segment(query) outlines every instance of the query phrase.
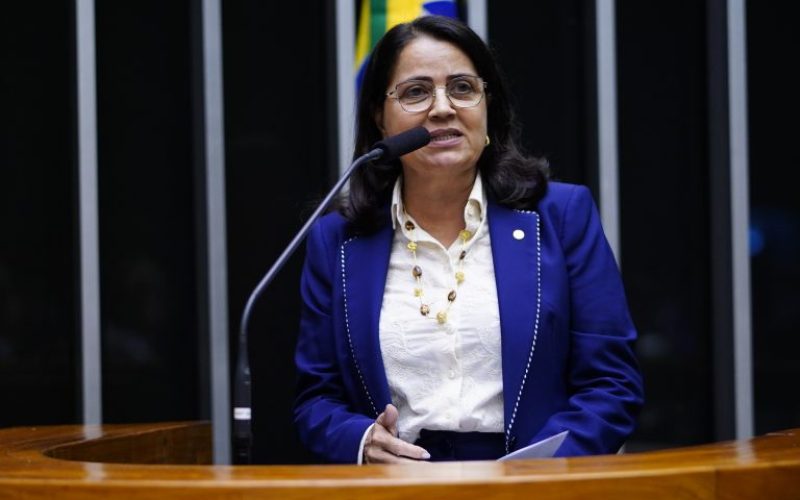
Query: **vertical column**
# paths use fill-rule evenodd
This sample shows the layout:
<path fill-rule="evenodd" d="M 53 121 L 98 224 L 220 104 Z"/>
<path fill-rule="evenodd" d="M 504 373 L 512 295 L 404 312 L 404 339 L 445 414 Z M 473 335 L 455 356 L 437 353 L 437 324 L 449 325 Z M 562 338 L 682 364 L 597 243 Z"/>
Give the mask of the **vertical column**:
<path fill-rule="evenodd" d="M 209 337 L 211 390 L 211 414 L 213 433 L 213 453 L 215 464 L 229 464 L 231 455 L 231 410 L 229 388 L 229 367 L 226 221 L 225 190 L 224 127 L 221 6 L 219 0 L 202 0 L 202 70 L 205 171 L 205 197 L 207 261 L 206 260 L 208 328 Z"/>
<path fill-rule="evenodd" d="M 600 211 L 605 233 L 618 262 L 621 260 L 620 245 L 618 149 L 616 55 L 615 0 L 596 0 L 597 92 L 598 161 L 600 198 Z"/>
<path fill-rule="evenodd" d="M 744 0 L 729 0 L 727 12 L 728 51 L 729 125 L 731 211 L 732 277 L 734 342 L 736 437 L 740 439 L 751 437 L 754 431 L 753 415 L 751 298 L 750 293 L 749 227 L 748 148 L 746 56 L 746 16 Z"/>
<path fill-rule="evenodd" d="M 77 118 L 78 125 L 79 221 L 80 263 L 82 408 L 83 423 L 100 423 L 102 419 L 102 377 L 100 327 L 100 296 L 97 173 L 97 134 L 94 0 L 76 0 Z"/>
<path fill-rule="evenodd" d="M 706 6 L 708 109 L 708 147 L 710 216 L 709 241 L 711 252 L 711 306 L 713 361 L 714 437 L 718 441 L 735 439 L 736 425 L 734 383 L 735 364 L 734 360 L 732 276 L 731 219 L 731 186 L 729 124 L 729 92 L 727 16 L 726 0 L 707 0 Z"/>
<path fill-rule="evenodd" d="M 467 19 L 470 27 L 474 31 L 486 42 L 488 42 L 488 29 L 487 6 L 486 0 L 471 0 L 467 2 Z"/>
<path fill-rule="evenodd" d="M 354 68 L 355 60 L 355 9 L 354 0 L 336 0 L 336 40 L 337 66 L 338 138 L 339 150 L 338 154 L 339 162 L 339 172 L 343 173 L 349 165 L 352 157 L 354 141 L 355 107 L 356 98 L 355 91 L 355 72 Z"/>

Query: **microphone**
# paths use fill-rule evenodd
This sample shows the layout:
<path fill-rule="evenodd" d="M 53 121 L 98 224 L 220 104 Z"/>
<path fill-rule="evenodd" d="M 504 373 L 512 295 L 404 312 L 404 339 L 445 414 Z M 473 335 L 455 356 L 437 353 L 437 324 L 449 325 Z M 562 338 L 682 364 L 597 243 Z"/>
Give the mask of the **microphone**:
<path fill-rule="evenodd" d="M 382 149 L 385 152 L 381 159 L 388 160 L 392 160 L 421 148 L 428 144 L 431 139 L 430 133 L 425 128 L 420 126 L 390 137 L 384 139 L 375 143 L 374 148 Z"/>
<path fill-rule="evenodd" d="M 420 126 L 386 138 L 374 144 L 370 151 L 356 159 L 347 169 L 251 293 L 245 306 L 240 320 L 239 341 L 234 380 L 233 437 L 232 441 L 235 465 L 252 464 L 251 384 L 250 371 L 247 346 L 247 327 L 256 301 L 306 237 L 313 224 L 327 208 L 354 171 L 364 163 L 380 159 L 385 160 L 392 160 L 421 148 L 428 144 L 431 139 L 430 134 L 425 128 Z"/>

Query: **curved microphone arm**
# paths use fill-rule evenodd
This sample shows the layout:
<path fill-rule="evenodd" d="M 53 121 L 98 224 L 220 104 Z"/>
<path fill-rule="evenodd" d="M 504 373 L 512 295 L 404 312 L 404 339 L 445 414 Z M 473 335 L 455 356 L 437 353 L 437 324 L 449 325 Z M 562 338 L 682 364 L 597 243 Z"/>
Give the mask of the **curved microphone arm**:
<path fill-rule="evenodd" d="M 238 351 L 234 384 L 234 409 L 233 448 L 235 464 L 252 464 L 251 385 L 250 370 L 248 355 L 248 324 L 254 305 L 259 297 L 290 258 L 305 238 L 313 224 L 328 207 L 355 169 L 359 167 L 366 162 L 374 160 L 384 155 L 386 149 L 376 148 L 355 160 L 337 182 L 297 234 L 251 293 L 244 308 L 240 322 Z"/>

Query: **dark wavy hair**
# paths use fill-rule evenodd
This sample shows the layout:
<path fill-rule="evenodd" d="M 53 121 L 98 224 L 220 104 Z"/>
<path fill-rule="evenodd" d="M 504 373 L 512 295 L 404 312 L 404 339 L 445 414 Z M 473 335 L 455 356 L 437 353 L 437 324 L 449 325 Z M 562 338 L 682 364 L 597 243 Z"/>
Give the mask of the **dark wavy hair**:
<path fill-rule="evenodd" d="M 467 55 L 487 85 L 488 134 L 491 140 L 477 163 L 489 198 L 502 205 L 516 209 L 533 210 L 546 191 L 548 171 L 547 161 L 526 155 L 518 144 L 520 129 L 514 117 L 505 82 L 490 50 L 478 35 L 460 21 L 441 16 L 422 16 L 413 21 L 395 26 L 382 37 L 374 48 L 364 73 L 358 103 L 354 159 L 368 152 L 373 144 L 383 138 L 376 122 L 376 115 L 383 109 L 386 89 L 400 53 L 410 42 L 419 37 L 426 36 L 453 44 Z M 353 173 L 348 194 L 339 203 L 338 210 L 351 224 L 356 233 L 365 234 L 373 232 L 386 222 L 387 208 L 394 184 L 402 171 L 400 160 L 382 164 L 364 165 Z"/>

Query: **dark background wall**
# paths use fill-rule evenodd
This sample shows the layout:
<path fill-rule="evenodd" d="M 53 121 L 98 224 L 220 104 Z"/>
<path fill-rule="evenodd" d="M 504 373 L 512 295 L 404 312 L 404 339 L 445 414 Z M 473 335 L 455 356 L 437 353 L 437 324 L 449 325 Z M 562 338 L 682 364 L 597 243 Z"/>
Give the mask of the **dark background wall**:
<path fill-rule="evenodd" d="M 800 198 L 793 175 L 800 164 L 797 153 L 797 118 L 800 114 L 800 76 L 791 62 L 800 46 L 800 36 L 790 16 L 777 6 L 761 2 L 747 2 L 748 23 L 747 38 L 749 94 L 750 164 L 751 267 L 752 277 L 754 345 L 754 369 L 756 432 L 760 433 L 797 424 L 800 420 L 800 398 L 788 396 L 783 389 L 786 383 L 798 379 L 800 342 L 796 327 L 800 322 L 800 241 Z"/>
<path fill-rule="evenodd" d="M 77 421 L 79 417 L 77 306 L 79 302 L 74 263 L 77 256 L 77 218 L 75 210 L 75 126 L 73 100 L 74 87 L 73 14 L 71 1 L 51 2 L 47 16 L 42 16 L 41 7 L 31 3 L 19 2 L 4 6 L 0 21 L 0 147 L 0 399 L 4 408 L 0 413 L 0 426 L 28 423 L 51 424 Z"/>
<path fill-rule="evenodd" d="M 200 135 L 198 1 L 124 3 L 96 1 L 99 193 L 104 412 L 109 423 L 209 418 L 203 265 L 203 202 Z M 634 450 L 707 442 L 719 438 L 720 389 L 714 382 L 714 352 L 720 345 L 714 268 L 726 243 L 714 240 L 715 191 L 713 86 L 716 57 L 710 47 L 718 0 L 651 3 L 619 0 L 616 11 L 622 267 L 632 313 L 640 334 L 637 349 L 645 376 L 648 403 L 629 447 Z M 6 5 L 0 18 L 0 346 L 0 401 L 14 401 L 0 412 L 0 426 L 80 422 L 80 387 L 74 15 L 73 2 L 50 3 L 46 11 L 22 2 Z M 333 1 L 308 4 L 252 1 L 222 2 L 229 316 L 233 341 L 245 299 L 338 174 Z M 798 377 L 797 337 L 799 198 L 786 180 L 796 163 L 789 124 L 798 113 L 797 78 L 789 69 L 799 41 L 788 16 L 774 5 L 749 3 L 747 13 L 756 432 L 761 433 L 800 424 L 800 404 L 776 388 Z M 594 1 L 489 2 L 489 41 L 509 79 L 527 150 L 548 159 L 556 179 L 587 184 L 597 193 Z M 301 256 L 296 256 L 257 305 L 251 326 L 256 462 L 308 462 L 292 430 L 293 354 L 299 311 L 298 285 Z"/>
<path fill-rule="evenodd" d="M 202 397 L 199 375 L 198 296 L 196 290 L 196 246 L 203 243 L 195 238 L 194 177 L 192 49 L 190 1 L 117 3 L 112 0 L 97 0 L 96 9 L 98 144 L 98 172 L 104 421 L 113 422 L 178 420 L 198 418 Z"/>
<path fill-rule="evenodd" d="M 517 116 L 523 127 L 522 143 L 531 154 L 544 157 L 550 162 L 552 178 L 566 182 L 595 184 L 594 171 L 596 167 L 595 77 L 594 72 L 595 42 L 593 1 L 567 0 L 559 2 L 493 2 L 489 9 L 488 16 L 489 42 L 509 82 Z"/>

